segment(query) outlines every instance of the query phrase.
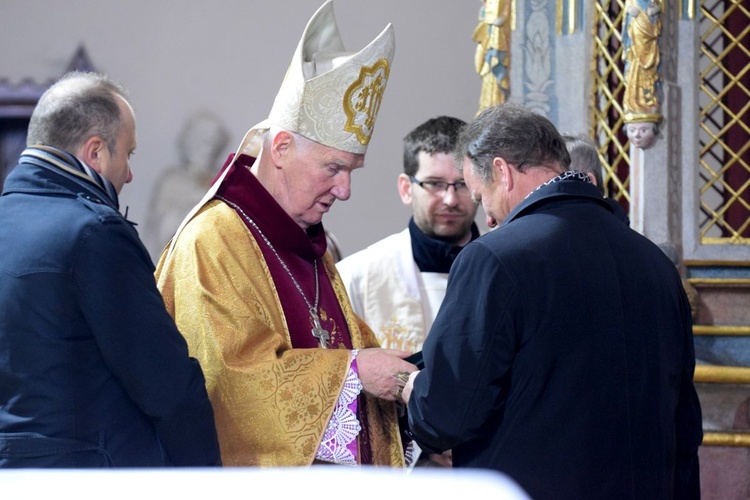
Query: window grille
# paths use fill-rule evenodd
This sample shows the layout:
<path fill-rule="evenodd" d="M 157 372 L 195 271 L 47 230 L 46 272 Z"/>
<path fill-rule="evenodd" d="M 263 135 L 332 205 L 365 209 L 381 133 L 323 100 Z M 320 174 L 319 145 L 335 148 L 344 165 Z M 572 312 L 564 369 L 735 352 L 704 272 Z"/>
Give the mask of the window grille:
<path fill-rule="evenodd" d="M 622 107 L 622 99 L 625 87 L 623 72 L 622 49 L 622 26 L 624 19 L 624 0 L 600 0 L 595 3 L 592 68 L 592 92 L 590 104 L 591 120 L 591 136 L 599 147 L 599 157 L 603 167 L 605 190 L 607 196 L 616 199 L 627 213 L 629 209 L 630 199 L 629 189 L 630 175 L 629 141 L 624 130 L 624 113 Z"/>
<path fill-rule="evenodd" d="M 699 184 L 700 196 L 699 237 L 702 244 L 750 244 L 750 123 L 750 0 L 701 0 L 699 15 L 701 37 L 699 63 L 700 78 L 699 105 L 699 133 L 700 153 Z"/>

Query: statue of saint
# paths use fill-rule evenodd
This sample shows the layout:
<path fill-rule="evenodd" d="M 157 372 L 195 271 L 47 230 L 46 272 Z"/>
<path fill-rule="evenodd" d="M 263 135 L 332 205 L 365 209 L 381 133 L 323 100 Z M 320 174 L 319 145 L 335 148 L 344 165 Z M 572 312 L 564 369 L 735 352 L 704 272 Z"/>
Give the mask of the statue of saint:
<path fill-rule="evenodd" d="M 479 13 L 479 22 L 473 33 L 473 40 L 478 44 L 475 55 L 475 68 L 481 79 L 481 88 L 479 112 L 488 107 L 506 102 L 510 88 L 508 72 L 510 59 L 510 10 L 511 0 L 483 0 Z"/>
<path fill-rule="evenodd" d="M 225 149 L 230 138 L 229 133 L 222 120 L 213 113 L 206 111 L 195 111 L 185 122 L 177 139 L 179 162 L 171 167 L 166 168 L 158 178 L 154 187 L 145 228 L 145 235 L 150 253 L 156 258 L 173 235 L 183 219 L 201 199 L 210 186 L 221 165 L 221 155 L 226 153 Z"/>
<path fill-rule="evenodd" d="M 622 31 L 623 57 L 625 64 L 624 76 L 626 85 L 623 100 L 623 107 L 625 115 L 625 121 L 628 125 L 628 135 L 631 136 L 631 128 L 645 132 L 646 138 L 633 143 L 638 147 L 646 148 L 653 144 L 656 136 L 656 126 L 661 121 L 660 106 L 660 55 L 659 40 L 662 29 L 662 0 L 626 0 L 626 16 Z M 637 127 L 630 127 L 631 123 Z"/>

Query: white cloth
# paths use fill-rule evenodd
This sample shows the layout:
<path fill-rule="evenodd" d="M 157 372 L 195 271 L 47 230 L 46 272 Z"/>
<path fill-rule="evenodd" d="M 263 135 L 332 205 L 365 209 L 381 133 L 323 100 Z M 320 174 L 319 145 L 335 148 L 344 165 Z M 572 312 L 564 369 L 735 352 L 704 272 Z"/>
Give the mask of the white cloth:
<path fill-rule="evenodd" d="M 354 310 L 374 331 L 382 347 L 400 349 L 412 352 L 420 350 L 445 294 L 448 274 L 438 273 L 421 273 L 415 263 L 411 249 L 411 239 L 408 228 L 401 232 L 385 238 L 339 262 L 337 268 L 350 298 Z"/>
<path fill-rule="evenodd" d="M 258 492 L 276 491 L 282 486 L 285 498 L 303 498 L 307 500 L 328 500 L 339 492 L 344 495 L 357 492 L 357 496 L 366 499 L 397 495 L 404 498 L 461 498 L 467 496 L 500 500 L 530 500 L 529 496 L 509 477 L 501 473 L 487 470 L 455 469 L 446 474 L 444 470 L 426 469 L 407 475 L 397 468 L 377 467 L 331 467 L 327 465 L 315 465 L 308 467 L 226 467 L 139 469 L 15 469 L 2 472 L 3 495 L 7 498 L 45 499 L 54 497 L 62 491 L 75 491 L 76 500 L 100 500 L 103 490 L 114 500 L 138 498 L 178 497 L 182 500 L 201 500 L 214 497 L 233 497 L 250 486 Z M 336 485 L 337 491 L 332 495 L 332 485 Z"/>

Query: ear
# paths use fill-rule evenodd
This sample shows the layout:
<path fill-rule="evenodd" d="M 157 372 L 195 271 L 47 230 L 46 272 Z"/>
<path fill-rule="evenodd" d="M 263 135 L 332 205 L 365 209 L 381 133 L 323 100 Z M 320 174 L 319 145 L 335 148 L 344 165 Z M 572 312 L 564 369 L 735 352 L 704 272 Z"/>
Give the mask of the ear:
<path fill-rule="evenodd" d="M 75 155 L 98 173 L 102 173 L 102 167 L 105 160 L 104 155 L 110 153 L 105 142 L 100 136 L 90 136 L 78 149 Z"/>
<path fill-rule="evenodd" d="M 403 173 L 399 175 L 397 182 L 399 194 L 404 205 L 411 205 L 412 201 L 412 184 L 408 176 Z"/>
<path fill-rule="evenodd" d="M 277 168 L 281 168 L 289 157 L 291 150 L 295 145 L 294 137 L 288 131 L 281 130 L 272 138 L 271 147 L 271 159 L 273 163 Z"/>
<path fill-rule="evenodd" d="M 513 188 L 515 179 L 514 176 L 515 171 L 502 157 L 496 157 L 493 161 L 494 172 L 498 179 L 500 185 L 509 193 Z"/>
<path fill-rule="evenodd" d="M 586 174 L 589 178 L 594 186 L 597 186 L 597 182 L 594 173 L 590 172 L 587 172 Z"/>

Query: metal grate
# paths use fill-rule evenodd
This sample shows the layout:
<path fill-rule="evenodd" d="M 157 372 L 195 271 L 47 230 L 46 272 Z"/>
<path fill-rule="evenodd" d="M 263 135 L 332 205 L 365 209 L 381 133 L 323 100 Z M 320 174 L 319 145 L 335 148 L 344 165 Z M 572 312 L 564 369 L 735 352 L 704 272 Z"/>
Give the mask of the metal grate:
<path fill-rule="evenodd" d="M 590 104 L 591 118 L 591 135 L 599 147 L 599 157 L 604 169 L 604 181 L 607 195 L 617 200 L 626 212 L 629 210 L 630 196 L 628 191 L 630 175 L 629 141 L 624 130 L 624 115 L 621 103 L 625 87 L 623 73 L 621 33 L 624 16 L 624 0 L 600 0 L 596 2 L 593 29 L 592 86 L 592 92 Z"/>
<path fill-rule="evenodd" d="M 699 106 L 700 110 L 699 130 L 700 152 L 700 204 L 699 231 L 701 243 L 750 245 L 750 123 L 750 0 L 702 0 L 699 17 L 701 37 Z"/>

